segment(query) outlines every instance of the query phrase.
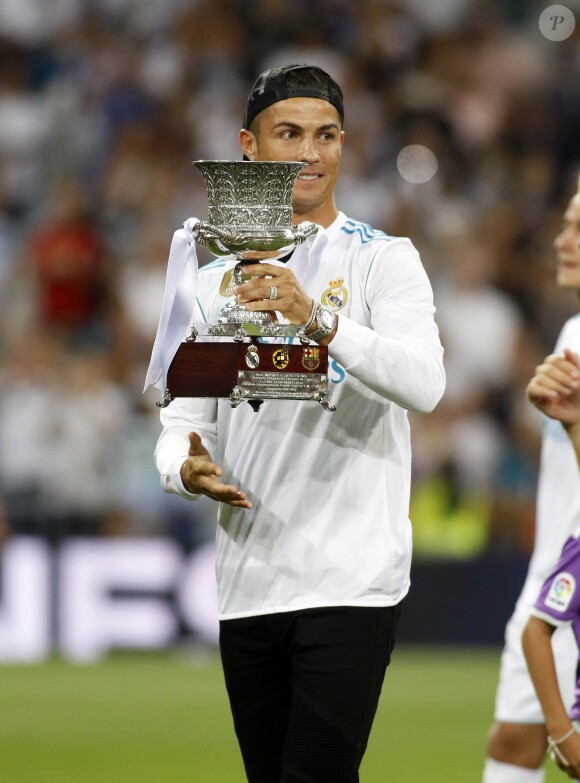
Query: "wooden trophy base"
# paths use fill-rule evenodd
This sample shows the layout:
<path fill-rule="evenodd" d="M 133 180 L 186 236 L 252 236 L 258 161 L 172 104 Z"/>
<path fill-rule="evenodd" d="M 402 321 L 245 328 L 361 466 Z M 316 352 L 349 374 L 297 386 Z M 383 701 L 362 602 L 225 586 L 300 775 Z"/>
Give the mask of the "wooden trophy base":
<path fill-rule="evenodd" d="M 316 345 L 266 344 L 253 340 L 249 342 L 183 342 L 178 349 L 168 372 L 166 393 L 161 407 L 178 397 L 228 398 L 233 408 L 245 401 L 275 399 L 316 400 L 329 410 L 333 409 L 328 402 L 328 347 Z"/>

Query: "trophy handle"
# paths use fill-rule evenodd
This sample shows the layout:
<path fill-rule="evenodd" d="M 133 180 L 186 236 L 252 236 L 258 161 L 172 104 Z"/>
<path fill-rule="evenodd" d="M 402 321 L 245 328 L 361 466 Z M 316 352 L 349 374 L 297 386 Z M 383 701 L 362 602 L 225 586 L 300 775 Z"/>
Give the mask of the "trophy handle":
<path fill-rule="evenodd" d="M 166 386 L 162 399 L 155 402 L 155 405 L 159 408 L 164 408 L 168 406 L 172 401 L 174 399 L 169 390 Z"/>
<path fill-rule="evenodd" d="M 205 221 L 200 221 L 192 228 L 192 233 L 195 240 L 201 244 L 206 245 L 213 240 L 217 239 L 223 241 L 226 246 L 232 243 L 240 243 L 252 236 L 247 232 L 236 234 Z M 299 224 L 290 228 L 289 233 L 294 245 L 302 244 L 306 239 L 317 232 L 319 228 L 317 224 L 309 221 L 304 221 Z"/>
<path fill-rule="evenodd" d="M 211 240 L 220 239 L 226 243 L 234 241 L 235 242 L 239 242 L 243 237 L 234 234 L 217 226 L 212 225 L 207 221 L 199 221 L 192 231 L 195 240 L 202 245 L 207 245 Z"/>
<path fill-rule="evenodd" d="M 244 268 L 249 265 L 256 263 L 259 263 L 259 261 L 250 259 L 242 259 L 236 263 L 232 273 L 232 278 L 235 285 L 240 285 L 248 280 L 252 278 L 252 276 L 244 273 Z"/>
<path fill-rule="evenodd" d="M 304 221 L 299 224 L 292 227 L 295 244 L 300 244 L 304 242 L 306 238 L 316 233 L 319 228 L 317 224 L 309 221 Z"/>

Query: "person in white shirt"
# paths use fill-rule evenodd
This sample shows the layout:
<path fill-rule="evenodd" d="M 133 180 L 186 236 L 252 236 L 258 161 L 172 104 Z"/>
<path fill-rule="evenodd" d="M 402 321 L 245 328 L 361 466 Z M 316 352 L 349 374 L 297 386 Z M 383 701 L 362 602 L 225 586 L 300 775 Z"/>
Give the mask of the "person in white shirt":
<path fill-rule="evenodd" d="M 336 207 L 334 194 L 343 143 L 343 93 L 335 81 L 317 66 L 291 65 L 268 69 L 258 78 L 249 95 L 239 142 L 246 159 L 306 162 L 293 191 L 293 222 L 312 221 L 320 227 L 315 241 L 327 243 L 315 265 L 309 265 L 309 241 L 296 248 L 288 260 L 249 266 L 244 272 L 256 276 L 234 289 L 227 285 L 235 259 L 219 259 L 200 269 L 193 322 L 214 322 L 223 306 L 234 297 L 249 310 L 276 310 L 289 324 L 309 324 L 306 334 L 320 345 L 328 345 L 331 413 L 312 403 L 289 400 L 266 400 L 256 414 L 248 404 L 232 408 L 228 400 L 177 398 L 161 414 L 163 429 L 154 455 L 164 489 L 192 500 L 203 494 L 218 501 L 217 558 L 221 656 L 236 731 L 249 783 L 356 782 L 393 646 L 402 602 L 408 590 L 412 543 L 409 507 L 411 456 L 408 411 L 428 413 L 443 395 L 445 379 L 431 287 L 416 250 L 408 239 L 391 237 L 343 214 Z"/>
<path fill-rule="evenodd" d="M 528 387 L 528 399 L 545 413 L 537 498 L 535 543 L 525 582 L 511 618 L 507 625 L 495 706 L 495 721 L 488 736 L 487 755 L 482 779 L 483 783 L 542 783 L 545 776 L 543 762 L 546 754 L 547 734 L 543 713 L 531 680 L 522 648 L 522 632 L 542 586 L 556 564 L 565 541 L 577 525 L 580 518 L 580 485 L 577 461 L 573 443 L 559 420 L 550 417 L 549 405 L 537 389 L 541 379 L 558 371 L 558 365 L 568 366 L 571 357 L 580 353 L 580 314 L 566 321 L 553 352 L 537 369 L 535 379 Z M 580 197 L 577 193 L 569 203 L 565 212 L 562 229 L 554 241 L 557 254 L 557 285 L 580 292 Z M 552 640 L 560 690 L 565 705 L 568 710 L 573 700 L 577 651 L 571 628 L 561 627 L 554 633 Z"/>
<path fill-rule="evenodd" d="M 577 663 L 574 702 L 571 709 L 567 710 L 563 702 L 558 682 L 551 640 L 557 627 L 568 626 L 572 629 L 577 645 L 580 645 L 580 594 L 578 590 L 580 575 L 580 523 L 565 543 L 558 561 L 545 582 L 524 628 L 522 636 L 522 645 L 530 675 L 543 710 L 552 760 L 571 778 L 577 780 L 580 773 L 580 673 Z M 538 368 L 528 387 L 528 395 L 535 405 L 548 416 L 560 421 L 572 444 L 580 467 L 580 355 L 566 349 L 563 355 L 550 355 Z"/>

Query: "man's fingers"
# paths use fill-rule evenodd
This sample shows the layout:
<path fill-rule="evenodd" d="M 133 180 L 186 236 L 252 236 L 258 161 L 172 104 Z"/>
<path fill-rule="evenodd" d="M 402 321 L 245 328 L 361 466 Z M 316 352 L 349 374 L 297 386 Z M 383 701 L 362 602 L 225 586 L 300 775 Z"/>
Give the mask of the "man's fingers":
<path fill-rule="evenodd" d="M 546 358 L 545 362 L 536 368 L 536 373 L 528 385 L 528 395 L 530 399 L 542 397 L 553 397 L 559 394 L 568 396 L 580 388 L 580 374 L 575 364 L 560 356 L 553 355 Z"/>
<path fill-rule="evenodd" d="M 278 277 L 288 271 L 283 267 L 279 267 L 265 262 L 261 262 L 258 264 L 244 265 L 244 274 L 250 275 L 253 277 Z"/>
<path fill-rule="evenodd" d="M 188 453 L 190 457 L 199 457 L 211 462 L 209 454 L 203 445 L 200 436 L 195 432 L 190 432 L 188 436 L 189 440 L 189 448 Z"/>
<path fill-rule="evenodd" d="M 209 454 L 202 444 L 200 436 L 195 432 L 190 432 L 188 436 L 189 440 L 189 455 L 183 464 L 181 470 L 181 475 L 184 486 L 193 494 L 203 494 L 217 501 L 244 508 L 251 508 L 252 504 L 248 500 L 245 493 L 239 491 L 235 485 L 227 485 L 222 482 L 223 471 L 221 467 L 213 462 Z"/>
<path fill-rule="evenodd" d="M 578 364 L 578 356 L 566 348 L 563 355 L 557 355 L 553 354 L 548 356 L 541 365 L 536 368 L 536 375 L 543 373 L 562 373 L 576 379 L 580 377 L 580 372 Z"/>
<path fill-rule="evenodd" d="M 238 489 L 231 485 L 224 485 L 219 477 L 214 473 L 209 473 L 199 473 L 198 485 L 207 492 L 224 499 L 231 499 L 236 497 L 238 493 Z"/>
<path fill-rule="evenodd" d="M 236 486 L 223 484 L 221 480 L 224 471 L 208 459 L 194 457 L 190 456 L 182 468 L 182 476 L 184 484 L 192 494 L 203 494 L 214 500 L 235 506 L 247 508 L 252 507 L 245 493 L 239 491 Z"/>
<path fill-rule="evenodd" d="M 578 369 L 580 369 L 580 356 L 572 350 L 566 348 L 564 351 L 564 358 Z"/>
<path fill-rule="evenodd" d="M 213 463 L 208 458 L 194 457 L 190 457 L 190 464 L 189 466 L 191 473 L 197 476 L 210 477 L 221 477 L 223 473 L 222 469 L 217 465 Z"/>
<path fill-rule="evenodd" d="M 272 278 L 265 278 L 267 279 L 253 280 L 241 285 L 236 291 L 236 299 L 239 304 L 247 304 L 252 305 L 258 303 L 262 304 L 262 309 L 276 309 L 276 304 L 288 297 L 288 287 L 283 281 L 277 280 L 275 284 Z M 275 297 L 271 299 L 272 289 L 274 289 Z"/>
<path fill-rule="evenodd" d="M 192 452 L 197 453 L 203 448 L 202 446 L 201 439 L 197 432 L 190 432 L 188 436 L 189 440 L 189 449 L 190 453 Z"/>
<path fill-rule="evenodd" d="M 290 324 L 301 324 L 306 321 L 311 310 L 312 302 L 299 284 L 291 270 L 281 268 L 263 263 L 246 267 L 249 274 L 257 270 L 256 275 L 234 289 L 237 302 L 250 311 L 261 310 L 280 313 Z"/>
<path fill-rule="evenodd" d="M 532 380 L 528 387 L 528 396 L 541 397 L 547 396 L 552 397 L 559 395 L 569 395 L 576 389 L 565 380 L 560 380 L 555 378 L 545 377 L 539 377 Z"/>
<path fill-rule="evenodd" d="M 234 485 L 225 485 L 216 479 L 207 479 L 200 482 L 200 487 L 205 487 L 205 493 L 213 499 L 233 506 L 249 508 L 252 507 L 245 494 L 241 492 Z"/>

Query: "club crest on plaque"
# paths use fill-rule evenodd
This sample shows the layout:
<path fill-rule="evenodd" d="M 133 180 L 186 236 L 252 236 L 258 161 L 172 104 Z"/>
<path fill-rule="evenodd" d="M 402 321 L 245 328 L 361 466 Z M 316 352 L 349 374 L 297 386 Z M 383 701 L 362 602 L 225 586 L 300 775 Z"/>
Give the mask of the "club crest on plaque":
<path fill-rule="evenodd" d="M 312 371 L 317 369 L 320 364 L 320 348 L 313 346 L 309 346 L 302 349 L 302 364 L 305 369 Z"/>
<path fill-rule="evenodd" d="M 289 349 L 286 345 L 278 349 L 273 352 L 272 359 L 274 366 L 279 370 L 284 370 L 288 365 L 290 360 Z"/>
<path fill-rule="evenodd" d="M 255 344 L 249 344 L 245 358 L 246 365 L 251 369 L 255 369 L 259 366 L 260 360 L 257 347 Z"/>

